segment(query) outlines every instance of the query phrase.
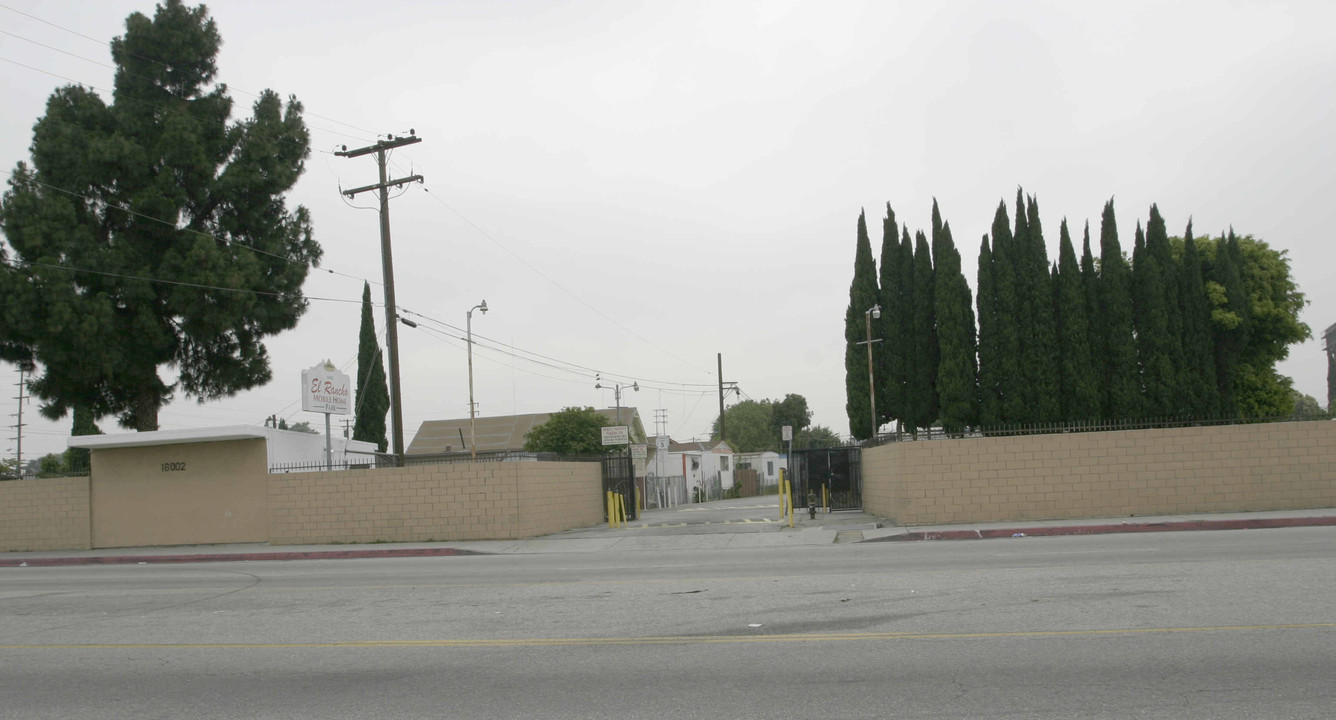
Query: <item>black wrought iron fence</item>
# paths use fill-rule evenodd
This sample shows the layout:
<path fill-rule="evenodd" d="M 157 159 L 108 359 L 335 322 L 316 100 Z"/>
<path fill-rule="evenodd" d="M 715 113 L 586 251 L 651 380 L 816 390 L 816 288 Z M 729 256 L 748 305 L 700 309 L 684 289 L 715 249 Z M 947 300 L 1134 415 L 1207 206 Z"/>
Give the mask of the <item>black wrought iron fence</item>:
<path fill-rule="evenodd" d="M 503 452 L 478 453 L 476 457 L 468 453 L 457 453 L 405 455 L 400 464 L 392 454 L 369 454 L 327 464 L 323 461 L 306 461 L 272 464 L 268 470 L 272 473 L 310 472 L 335 471 L 412 466 L 507 462 L 598 462 L 604 457 L 600 455 L 567 455 L 555 453 L 544 453 L 508 451 Z"/>
<path fill-rule="evenodd" d="M 931 440 L 1095 432 L 1154 429 L 1262 424 L 1286 422 L 1302 422 L 1333 419 L 1329 414 L 1324 414 L 1252 418 L 1215 418 L 1209 419 L 1186 417 L 1148 418 L 1129 420 L 1110 420 L 1094 422 L 1059 423 L 1024 423 L 983 426 L 948 432 L 940 427 L 924 428 L 913 432 L 891 432 L 878 434 L 875 439 L 862 441 L 850 440 L 845 444 L 869 447 L 890 443 Z"/>

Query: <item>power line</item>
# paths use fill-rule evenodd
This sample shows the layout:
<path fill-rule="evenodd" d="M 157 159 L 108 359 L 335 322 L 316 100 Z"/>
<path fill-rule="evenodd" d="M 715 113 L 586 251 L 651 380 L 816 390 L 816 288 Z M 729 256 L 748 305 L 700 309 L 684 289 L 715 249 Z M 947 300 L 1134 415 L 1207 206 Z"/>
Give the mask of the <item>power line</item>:
<path fill-rule="evenodd" d="M 494 237 L 428 189 L 424 187 L 423 191 L 484 237 L 543 279 L 618 328 L 638 339 L 667 356 L 697 370 L 701 369 L 688 361 L 659 346 L 630 328 L 617 321 L 592 304 L 582 298 L 541 271 L 518 254 L 501 243 Z M 701 370 L 707 374 L 711 373 Z"/>
<path fill-rule="evenodd" d="M 379 285 L 380 283 L 361 277 L 326 268 L 321 268 L 313 264 L 275 253 L 259 249 L 237 238 L 224 239 L 210 233 L 186 227 L 180 227 L 174 222 L 145 214 L 106 200 L 92 197 L 45 182 L 31 175 L 26 175 L 23 180 L 46 188 L 91 202 L 103 204 L 108 208 L 119 210 L 133 216 L 168 226 L 179 232 L 196 235 L 221 243 L 246 249 L 257 254 L 272 257 L 289 263 L 303 266 L 309 271 L 317 271 Z M 13 171 L 2 170 L 13 179 L 16 175 Z"/>
<path fill-rule="evenodd" d="M 76 31 L 6 5 L 0 4 L 1 8 L 28 18 L 110 49 L 111 43 Z M 310 116 L 338 124 L 365 133 L 369 136 L 376 136 L 374 132 L 346 122 L 308 112 Z M 170 69 L 172 65 L 159 60 L 134 53 L 126 53 L 132 57 Z M 248 96 L 259 98 L 260 94 L 229 85 L 228 87 Z M 91 60 L 48 46 L 42 45 L 49 48 L 77 58 L 97 63 L 98 61 Z M 24 40 L 28 39 L 11 33 L 4 33 Z M 324 130 L 326 132 L 341 134 L 336 131 Z M 350 135 L 343 134 L 347 137 L 358 137 Z M 43 44 L 28 40 L 37 44 Z"/>
<path fill-rule="evenodd" d="M 292 298 L 292 294 L 257 290 L 215 286 L 142 276 L 137 276 L 45 263 L 31 262 L 16 258 L 8 262 L 0 262 L 4 266 L 16 271 L 20 269 L 9 263 L 16 263 L 23 266 L 38 267 L 118 278 L 211 290 L 286 298 Z M 357 300 L 311 296 L 300 296 L 304 300 L 308 300 L 343 303 L 361 303 Z"/>

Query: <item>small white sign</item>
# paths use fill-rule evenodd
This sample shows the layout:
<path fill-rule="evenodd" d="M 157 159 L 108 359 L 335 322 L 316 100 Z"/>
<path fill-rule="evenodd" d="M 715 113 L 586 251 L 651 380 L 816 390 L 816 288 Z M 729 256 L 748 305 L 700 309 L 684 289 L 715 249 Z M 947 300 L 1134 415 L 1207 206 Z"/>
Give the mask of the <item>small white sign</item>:
<path fill-rule="evenodd" d="M 656 450 L 663 452 L 667 452 L 670 446 L 669 437 L 665 435 L 661 435 L 656 438 Z"/>
<path fill-rule="evenodd" d="M 633 459 L 647 459 L 647 444 L 631 444 L 631 455 Z"/>
<path fill-rule="evenodd" d="M 351 413 L 351 382 L 349 376 L 340 371 L 328 360 L 302 372 L 302 407 L 303 411 L 331 414 L 347 415 Z"/>
<path fill-rule="evenodd" d="M 602 428 L 602 445 L 621 445 L 629 443 L 629 435 L 628 426 L 606 426 Z"/>
<path fill-rule="evenodd" d="M 792 441 L 793 437 L 793 431 L 792 426 L 786 425 L 782 427 L 782 441 Z"/>

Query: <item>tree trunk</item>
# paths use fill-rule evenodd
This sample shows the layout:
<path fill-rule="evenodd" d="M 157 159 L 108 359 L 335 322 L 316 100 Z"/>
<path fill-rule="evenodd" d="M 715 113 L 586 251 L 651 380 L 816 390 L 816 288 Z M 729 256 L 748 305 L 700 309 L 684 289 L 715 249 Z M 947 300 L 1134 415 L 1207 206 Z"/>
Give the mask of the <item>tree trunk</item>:
<path fill-rule="evenodd" d="M 146 388 L 139 393 L 134 410 L 134 429 L 139 432 L 154 431 L 158 430 L 158 413 L 161 400 L 160 396 L 150 388 Z"/>

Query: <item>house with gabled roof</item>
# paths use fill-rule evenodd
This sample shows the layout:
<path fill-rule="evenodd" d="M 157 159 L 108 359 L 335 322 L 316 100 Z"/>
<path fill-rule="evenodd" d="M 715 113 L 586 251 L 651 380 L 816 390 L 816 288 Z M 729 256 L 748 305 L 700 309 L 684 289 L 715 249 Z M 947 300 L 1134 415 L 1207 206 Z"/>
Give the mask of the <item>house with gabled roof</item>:
<path fill-rule="evenodd" d="M 553 413 L 531 413 L 505 416 L 475 416 L 473 434 L 476 438 L 477 453 L 523 452 L 526 434 L 547 422 Z M 405 455 L 469 453 L 470 419 L 465 417 L 456 419 L 423 421 L 406 450 Z M 632 444 L 646 443 L 645 431 L 637 407 L 599 408 L 597 412 L 607 418 L 609 426 L 618 424 L 627 425 Z M 636 476 L 644 475 L 644 460 L 636 459 Z"/>

